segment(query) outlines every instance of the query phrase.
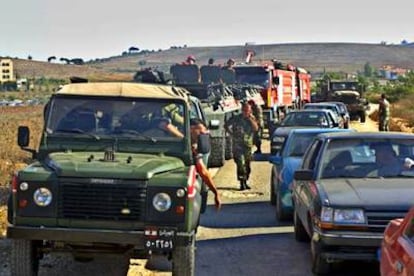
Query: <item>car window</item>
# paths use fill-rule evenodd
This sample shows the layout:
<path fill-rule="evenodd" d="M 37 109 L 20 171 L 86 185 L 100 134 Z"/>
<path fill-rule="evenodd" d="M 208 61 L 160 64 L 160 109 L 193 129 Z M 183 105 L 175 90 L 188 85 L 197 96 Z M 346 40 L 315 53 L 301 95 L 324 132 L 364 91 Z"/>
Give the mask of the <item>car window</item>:
<path fill-rule="evenodd" d="M 305 169 L 314 169 L 316 163 L 316 159 L 319 151 L 322 145 L 322 142 L 318 139 L 316 140 L 314 140 L 312 144 L 309 147 L 308 151 L 304 155 L 302 167 Z"/>

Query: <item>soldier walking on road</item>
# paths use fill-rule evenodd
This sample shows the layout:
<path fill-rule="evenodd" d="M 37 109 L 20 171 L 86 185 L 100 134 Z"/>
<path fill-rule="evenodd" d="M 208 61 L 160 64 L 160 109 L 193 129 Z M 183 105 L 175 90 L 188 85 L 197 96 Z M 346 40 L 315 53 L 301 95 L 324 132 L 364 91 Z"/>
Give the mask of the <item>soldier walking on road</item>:
<path fill-rule="evenodd" d="M 256 154 L 260 154 L 262 153 L 261 149 L 262 137 L 264 125 L 263 115 L 263 111 L 260 105 L 256 104 L 252 99 L 248 103 L 250 104 L 252 108 L 252 112 L 256 119 L 258 124 L 259 130 L 254 133 L 253 142 L 256 147 L 255 155 Z"/>
<path fill-rule="evenodd" d="M 226 131 L 232 136 L 233 150 L 233 157 L 237 167 L 237 178 L 240 183 L 240 190 L 250 189 L 247 181 L 248 181 L 251 170 L 250 164 L 252 159 L 252 153 L 253 139 L 254 133 L 258 131 L 259 127 L 256 119 L 252 113 L 252 109 L 249 103 L 243 103 L 242 108 L 242 113 L 233 117 L 226 122 L 225 127 Z"/>
<path fill-rule="evenodd" d="M 390 104 L 388 100 L 386 98 L 385 94 L 381 94 L 381 97 L 379 101 L 379 131 L 389 131 L 390 109 Z"/>

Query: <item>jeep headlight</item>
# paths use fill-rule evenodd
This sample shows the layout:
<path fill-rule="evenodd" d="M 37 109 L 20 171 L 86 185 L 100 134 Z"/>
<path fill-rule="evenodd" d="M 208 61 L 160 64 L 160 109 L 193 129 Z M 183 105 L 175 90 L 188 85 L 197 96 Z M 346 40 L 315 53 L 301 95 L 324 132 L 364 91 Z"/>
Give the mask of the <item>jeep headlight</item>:
<path fill-rule="evenodd" d="M 322 207 L 321 217 L 321 221 L 324 223 L 345 224 L 365 224 L 366 222 L 364 211 L 361 209 L 336 209 L 329 207 Z"/>
<path fill-rule="evenodd" d="M 171 197 L 166 193 L 158 193 L 153 197 L 153 201 L 152 202 L 155 209 L 160 212 L 164 212 L 170 209 L 171 205 Z"/>
<path fill-rule="evenodd" d="M 42 187 L 37 189 L 36 189 L 33 195 L 34 202 L 39 206 L 41 207 L 45 207 L 49 205 L 51 203 L 52 199 L 52 193 L 48 188 Z"/>

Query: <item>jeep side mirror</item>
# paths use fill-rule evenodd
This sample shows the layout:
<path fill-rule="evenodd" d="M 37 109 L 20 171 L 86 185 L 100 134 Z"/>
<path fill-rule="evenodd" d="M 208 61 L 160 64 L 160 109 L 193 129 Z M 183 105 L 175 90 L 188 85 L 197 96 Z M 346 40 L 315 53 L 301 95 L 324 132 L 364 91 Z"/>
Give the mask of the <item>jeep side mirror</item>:
<path fill-rule="evenodd" d="M 30 139 L 30 131 L 28 127 L 26 126 L 19 126 L 18 129 L 18 140 L 17 142 L 20 147 L 26 147 L 29 145 Z"/>
<path fill-rule="evenodd" d="M 198 153 L 203 154 L 209 153 L 211 151 L 211 147 L 210 136 L 208 133 L 203 133 L 198 136 L 197 151 Z"/>

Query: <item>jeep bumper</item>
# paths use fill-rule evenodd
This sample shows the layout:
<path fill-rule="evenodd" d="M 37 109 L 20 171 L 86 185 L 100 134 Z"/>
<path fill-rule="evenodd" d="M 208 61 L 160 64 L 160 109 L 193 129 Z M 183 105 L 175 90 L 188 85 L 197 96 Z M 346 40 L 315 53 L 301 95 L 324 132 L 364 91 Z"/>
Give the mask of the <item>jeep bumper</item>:
<path fill-rule="evenodd" d="M 132 245 L 136 247 L 144 248 L 146 242 L 149 238 L 145 234 L 145 230 L 120 230 L 92 229 L 48 227 L 22 226 L 9 225 L 7 229 L 7 238 L 14 239 L 39 240 L 56 241 L 71 243 L 79 242 L 92 243 L 107 243 L 127 245 Z M 174 238 L 174 247 L 180 245 L 188 245 L 194 235 L 194 231 L 189 233 L 183 232 L 176 232 Z"/>

